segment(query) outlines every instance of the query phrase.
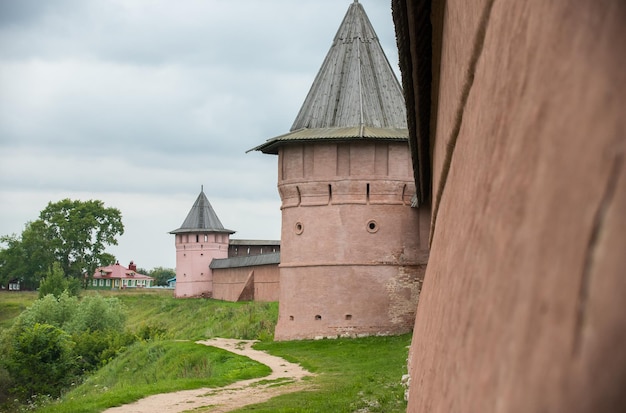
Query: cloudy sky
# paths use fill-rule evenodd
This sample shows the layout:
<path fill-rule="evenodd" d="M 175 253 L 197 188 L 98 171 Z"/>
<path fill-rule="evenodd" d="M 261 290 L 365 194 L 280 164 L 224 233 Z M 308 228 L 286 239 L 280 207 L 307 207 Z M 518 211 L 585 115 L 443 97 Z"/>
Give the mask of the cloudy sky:
<path fill-rule="evenodd" d="M 280 239 L 280 202 L 276 187 L 277 157 L 247 150 L 275 136 L 288 132 L 352 0 L 0 0 L 0 235 L 20 234 L 26 222 L 35 220 L 48 203 L 66 198 L 83 200 L 98 199 L 122 212 L 125 233 L 110 251 L 126 266 L 131 259 L 141 268 L 175 267 L 174 239 L 168 232 L 180 226 L 202 187 L 224 226 L 235 231 L 234 239 Z M 389 0 L 361 0 L 393 67 L 397 70 L 397 55 Z"/>

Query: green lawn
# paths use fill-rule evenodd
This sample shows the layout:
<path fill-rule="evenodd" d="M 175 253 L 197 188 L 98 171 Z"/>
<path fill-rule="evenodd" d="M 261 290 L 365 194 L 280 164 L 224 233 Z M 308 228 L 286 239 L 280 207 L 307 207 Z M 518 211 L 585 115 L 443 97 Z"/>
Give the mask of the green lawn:
<path fill-rule="evenodd" d="M 174 390 L 223 385 L 237 380 L 267 375 L 267 369 L 250 360 L 213 348 L 195 344 L 194 340 L 214 337 L 221 337 L 262 340 L 256 348 L 298 363 L 317 375 L 310 378 L 311 390 L 279 396 L 265 403 L 245 407 L 237 412 L 402 412 L 406 410 L 401 379 L 406 372 L 406 361 L 411 335 L 329 340 L 309 340 L 286 342 L 272 342 L 278 310 L 278 303 L 230 303 L 207 299 L 175 299 L 171 290 L 128 290 L 114 292 L 102 291 L 83 291 L 82 295 L 97 294 L 119 297 L 128 311 L 127 328 L 132 331 L 155 330 L 163 332 L 161 340 L 137 343 L 64 396 L 61 403 L 42 408 L 37 412 L 98 412 L 104 408 L 135 400 L 145 395 Z M 4 293 L 0 294 L 0 330 L 11 325 L 12 319 L 37 298 L 37 293 Z M 210 409 L 197 409 L 197 413 L 210 411 Z"/>
<path fill-rule="evenodd" d="M 37 292 L 34 292 L 0 291 L 0 331 L 11 326 L 15 317 L 16 317 L 37 299 Z"/>
<path fill-rule="evenodd" d="M 148 343 L 138 343 L 120 356 L 99 370 L 82 384 L 62 397 L 61 402 L 46 406 L 36 411 L 43 413 L 95 413 L 107 408 L 132 402 L 148 395 L 174 391 L 207 387 L 221 387 L 237 381 L 264 376 L 271 373 L 269 368 L 248 358 L 236 355 L 227 351 L 190 342 L 172 341 L 157 341 Z"/>
<path fill-rule="evenodd" d="M 310 371 L 318 374 L 311 379 L 316 390 L 282 395 L 262 404 L 249 406 L 236 411 L 239 412 L 294 413 L 317 412 L 347 413 L 352 412 L 383 412 L 388 413 L 405 412 L 404 389 L 401 383 L 402 374 L 406 374 L 406 363 L 411 337 L 410 333 L 402 336 L 372 337 L 353 339 L 323 340 L 315 341 L 269 342 L 257 343 L 256 348 L 298 363 Z"/>

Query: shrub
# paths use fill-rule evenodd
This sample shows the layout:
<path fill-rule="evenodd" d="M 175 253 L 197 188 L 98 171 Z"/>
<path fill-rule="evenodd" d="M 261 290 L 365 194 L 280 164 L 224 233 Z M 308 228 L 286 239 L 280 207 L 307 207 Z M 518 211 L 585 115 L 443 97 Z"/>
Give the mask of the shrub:
<path fill-rule="evenodd" d="M 74 296 L 78 296 L 80 291 L 80 281 L 75 278 L 66 278 L 66 277 L 59 263 L 54 263 L 52 268 L 41 281 L 39 287 L 39 298 L 42 298 L 49 294 L 51 294 L 58 298 L 64 292 L 68 292 L 69 295 Z"/>
<path fill-rule="evenodd" d="M 74 380 L 77 372 L 77 364 L 73 349 L 73 343 L 69 336 L 62 330 L 52 325 L 36 323 L 33 327 L 23 329 L 20 334 L 13 337 L 11 345 L 6 355 L 5 364 L 7 370 L 10 374 L 13 381 L 13 391 L 19 398 L 29 397 L 35 394 L 43 394 L 53 396 L 59 395 L 61 390 Z"/>
<path fill-rule="evenodd" d="M 52 294 L 49 294 L 37 300 L 29 307 L 18 316 L 12 329 L 27 327 L 33 327 L 36 323 L 47 324 L 63 329 L 66 324 L 75 318 L 77 312 L 79 307 L 79 299 L 75 296 L 71 296 L 66 290 L 57 297 Z"/>
<path fill-rule="evenodd" d="M 137 340 L 136 336 L 128 332 L 106 331 L 84 331 L 73 335 L 72 338 L 76 344 L 74 350 L 75 354 L 79 357 L 79 362 L 80 368 L 84 371 L 92 371 L 103 366 Z"/>
<path fill-rule="evenodd" d="M 99 296 L 89 296 L 80 300 L 75 296 L 71 296 L 68 291 L 64 291 L 57 297 L 49 294 L 36 301 L 19 315 L 11 328 L 6 331 L 0 339 L 0 348 L 3 358 L 0 368 L 4 366 L 10 375 L 11 392 L 23 400 L 35 394 L 56 396 L 65 385 L 76 379 L 78 374 L 93 370 L 105 364 L 137 339 L 135 335 L 123 331 L 126 317 L 122 303 L 116 298 L 106 298 Z"/>
<path fill-rule="evenodd" d="M 85 297 L 79 302 L 77 310 L 73 317 L 67 321 L 64 327 L 69 333 L 73 333 L 85 331 L 93 332 L 94 331 L 116 331 L 121 332 L 124 327 L 126 319 L 126 313 L 120 300 L 114 297 L 106 298 L 99 295 Z"/>

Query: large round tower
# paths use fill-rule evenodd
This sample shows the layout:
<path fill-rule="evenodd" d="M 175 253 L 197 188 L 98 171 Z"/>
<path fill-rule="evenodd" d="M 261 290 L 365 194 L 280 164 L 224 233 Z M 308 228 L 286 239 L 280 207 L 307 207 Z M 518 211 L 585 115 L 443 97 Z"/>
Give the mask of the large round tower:
<path fill-rule="evenodd" d="M 254 149 L 278 156 L 278 187 L 282 202 L 282 215 L 279 318 L 275 334 L 277 340 L 308 338 L 405 333 L 413 327 L 416 306 L 427 257 L 428 213 L 414 207 L 415 187 L 409 149 L 405 107 L 401 88 L 386 58 L 362 5 L 353 1 L 335 37 L 333 44 L 289 133 L 272 139 Z"/>
<path fill-rule="evenodd" d="M 169 233 L 175 234 L 176 256 L 176 278 L 175 297 L 188 297 L 211 296 L 213 289 L 212 271 L 209 266 L 213 258 L 228 258 L 229 236 L 235 232 L 224 228 L 204 193 L 202 189 L 181 227 Z"/>

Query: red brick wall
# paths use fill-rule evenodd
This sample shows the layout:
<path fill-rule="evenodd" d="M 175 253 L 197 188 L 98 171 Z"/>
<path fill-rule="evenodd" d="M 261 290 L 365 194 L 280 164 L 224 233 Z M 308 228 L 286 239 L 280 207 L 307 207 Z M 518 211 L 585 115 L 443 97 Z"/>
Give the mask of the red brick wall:
<path fill-rule="evenodd" d="M 411 383 L 408 412 L 624 412 L 626 397 L 626 315 L 623 302 L 626 295 L 626 43 L 626 3 L 620 0 L 580 1 L 468 1 L 452 0 L 434 3 L 435 33 L 441 31 L 441 65 L 434 78 L 438 80 L 433 137 L 433 209 L 431 254 L 417 312 L 410 362 Z"/>

